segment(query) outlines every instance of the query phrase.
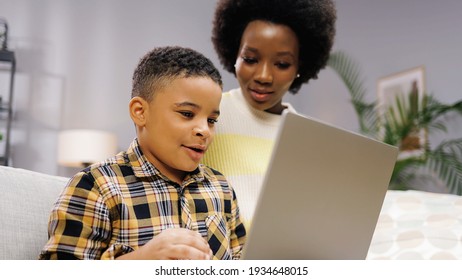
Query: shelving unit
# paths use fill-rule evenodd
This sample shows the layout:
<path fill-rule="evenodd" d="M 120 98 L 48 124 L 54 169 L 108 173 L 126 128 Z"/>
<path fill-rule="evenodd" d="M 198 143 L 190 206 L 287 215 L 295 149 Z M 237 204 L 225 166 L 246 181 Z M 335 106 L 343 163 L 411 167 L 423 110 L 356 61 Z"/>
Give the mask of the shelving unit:
<path fill-rule="evenodd" d="M 12 106 L 13 102 L 13 93 L 14 77 L 16 69 L 16 63 L 15 56 L 14 52 L 4 49 L 0 49 L 0 73 L 4 74 L 9 75 L 6 80 L 10 80 L 5 91 L 3 85 L 0 91 L 0 130 L 3 136 L 0 142 L 3 148 L 0 152 L 0 165 L 7 165 L 9 164 L 11 149 L 10 144 L 11 134 L 11 130 L 13 114 L 13 110 Z"/>

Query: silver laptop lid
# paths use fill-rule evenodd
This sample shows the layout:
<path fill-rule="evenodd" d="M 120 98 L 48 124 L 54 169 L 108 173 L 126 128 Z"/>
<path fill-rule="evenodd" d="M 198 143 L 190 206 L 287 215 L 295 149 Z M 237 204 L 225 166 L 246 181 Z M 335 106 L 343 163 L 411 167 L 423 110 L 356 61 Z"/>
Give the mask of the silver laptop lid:
<path fill-rule="evenodd" d="M 242 259 L 365 259 L 369 247 L 398 153 L 397 148 L 363 136 L 324 123 L 314 119 L 288 112 L 284 114 L 269 166 L 244 248 Z"/>

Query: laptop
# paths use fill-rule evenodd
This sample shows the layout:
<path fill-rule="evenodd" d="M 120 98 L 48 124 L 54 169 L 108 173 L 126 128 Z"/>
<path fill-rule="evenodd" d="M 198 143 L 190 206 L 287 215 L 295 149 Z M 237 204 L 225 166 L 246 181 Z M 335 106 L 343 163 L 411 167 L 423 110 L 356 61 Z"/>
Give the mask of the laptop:
<path fill-rule="evenodd" d="M 276 141 L 272 156 L 243 250 L 242 259 L 257 260 L 271 259 L 276 260 L 298 259 L 317 260 L 330 260 L 365 259 L 368 251 L 398 154 L 398 148 L 328 124 L 315 119 L 285 111 Z"/>

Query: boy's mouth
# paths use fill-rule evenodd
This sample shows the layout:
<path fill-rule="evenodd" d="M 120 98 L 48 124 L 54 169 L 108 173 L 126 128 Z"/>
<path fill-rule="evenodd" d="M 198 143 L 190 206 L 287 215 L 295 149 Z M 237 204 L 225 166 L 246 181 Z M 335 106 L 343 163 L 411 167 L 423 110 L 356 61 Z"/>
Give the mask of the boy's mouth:
<path fill-rule="evenodd" d="M 200 153 L 205 151 L 202 150 L 197 148 L 196 148 L 188 147 L 192 150 Z"/>
<path fill-rule="evenodd" d="M 206 150 L 206 146 L 204 145 L 195 145 L 189 146 L 183 145 L 184 148 L 186 148 L 187 153 L 190 158 L 195 162 L 199 162 L 202 158 L 204 155 Z"/>
<path fill-rule="evenodd" d="M 204 153 L 206 149 L 205 145 L 201 145 L 187 146 L 185 144 L 184 148 L 185 147 L 198 153 Z"/>

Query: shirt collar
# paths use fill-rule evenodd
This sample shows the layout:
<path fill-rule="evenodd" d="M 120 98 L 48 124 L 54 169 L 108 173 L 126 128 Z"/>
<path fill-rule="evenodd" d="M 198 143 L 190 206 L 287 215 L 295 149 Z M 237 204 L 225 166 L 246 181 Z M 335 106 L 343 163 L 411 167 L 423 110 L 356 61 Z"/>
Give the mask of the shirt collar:
<path fill-rule="evenodd" d="M 166 180 L 170 180 L 163 174 L 150 162 L 147 159 L 144 155 L 139 145 L 138 139 L 136 137 L 130 145 L 127 151 L 128 158 L 129 162 L 133 169 L 135 176 L 140 178 L 145 177 L 160 177 Z M 204 170 L 204 165 L 200 164 L 197 169 L 187 174 L 181 186 L 185 186 L 191 183 L 196 182 L 201 182 L 204 180 L 206 173 Z"/>

